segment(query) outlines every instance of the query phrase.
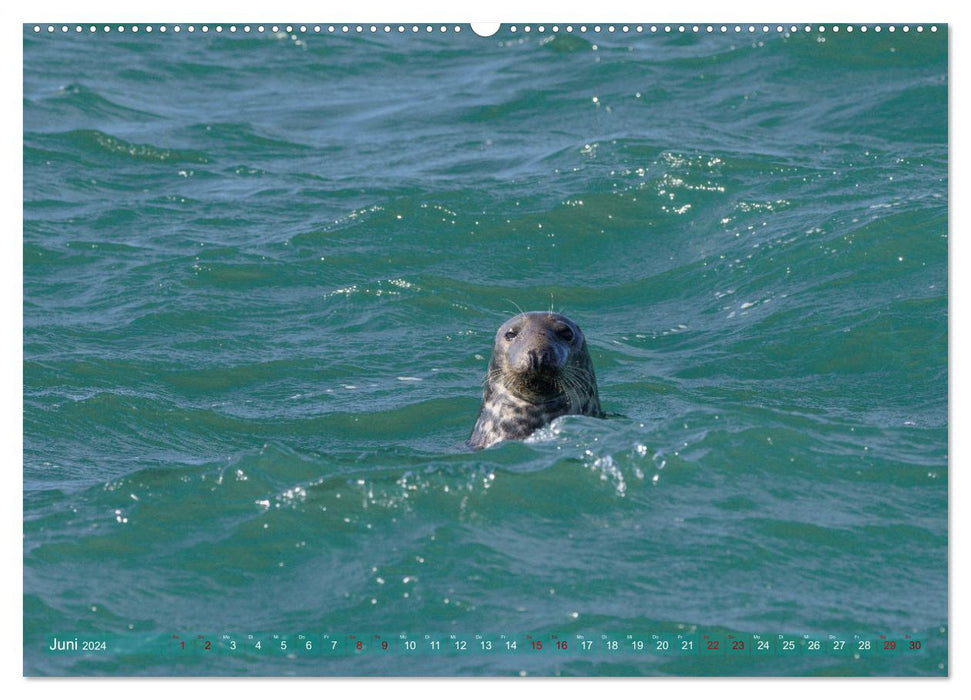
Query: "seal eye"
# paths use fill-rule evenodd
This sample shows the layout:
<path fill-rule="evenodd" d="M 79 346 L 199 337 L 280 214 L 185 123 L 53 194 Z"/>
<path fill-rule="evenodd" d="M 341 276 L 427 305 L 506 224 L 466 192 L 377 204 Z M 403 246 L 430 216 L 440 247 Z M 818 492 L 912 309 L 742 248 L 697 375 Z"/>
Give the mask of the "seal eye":
<path fill-rule="evenodd" d="M 561 338 L 567 342 L 571 342 L 574 338 L 574 333 L 570 327 L 566 326 L 558 330 L 557 333 Z"/>
<path fill-rule="evenodd" d="M 507 341 L 512 341 L 517 335 L 517 331 L 513 330 L 511 330 L 506 332 L 504 336 Z"/>

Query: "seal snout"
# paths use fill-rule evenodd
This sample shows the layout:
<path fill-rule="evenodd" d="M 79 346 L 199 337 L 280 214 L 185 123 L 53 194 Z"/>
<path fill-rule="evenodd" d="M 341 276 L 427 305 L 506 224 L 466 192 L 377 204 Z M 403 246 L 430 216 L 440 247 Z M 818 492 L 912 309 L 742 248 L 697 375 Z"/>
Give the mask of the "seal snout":
<path fill-rule="evenodd" d="M 528 332 L 521 335 L 517 344 L 510 348 L 509 361 L 509 366 L 512 371 L 527 380 L 531 378 L 539 379 L 552 380 L 563 368 L 568 355 L 568 349 L 555 338 L 549 338 L 544 332 Z"/>
<path fill-rule="evenodd" d="M 538 349 L 534 348 L 528 350 L 526 354 L 526 365 L 528 370 L 533 371 L 554 370 L 559 368 L 559 364 L 555 355 L 550 348 L 542 348 Z"/>

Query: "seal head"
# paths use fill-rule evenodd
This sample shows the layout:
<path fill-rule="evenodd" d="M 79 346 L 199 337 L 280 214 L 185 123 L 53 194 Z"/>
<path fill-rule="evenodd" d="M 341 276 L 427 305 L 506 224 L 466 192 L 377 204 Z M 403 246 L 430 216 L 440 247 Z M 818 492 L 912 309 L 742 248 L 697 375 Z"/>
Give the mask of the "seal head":
<path fill-rule="evenodd" d="M 505 322 L 497 332 L 485 382 L 482 406 L 468 443 L 474 449 L 484 448 L 502 440 L 523 439 L 558 416 L 574 414 L 602 417 L 594 370 L 582 331 L 572 320 L 560 314 L 541 312 L 528 312 L 517 315 Z"/>

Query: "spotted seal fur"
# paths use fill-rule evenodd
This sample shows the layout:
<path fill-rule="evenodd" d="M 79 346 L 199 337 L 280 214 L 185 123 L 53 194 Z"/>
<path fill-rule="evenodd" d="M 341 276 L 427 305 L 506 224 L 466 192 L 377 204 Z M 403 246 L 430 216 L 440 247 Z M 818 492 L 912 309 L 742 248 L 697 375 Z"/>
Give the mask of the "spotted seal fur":
<path fill-rule="evenodd" d="M 558 416 L 575 414 L 603 417 L 593 366 L 582 331 L 572 320 L 560 314 L 543 312 L 525 312 L 511 318 L 498 329 L 486 377 L 481 410 L 467 444 L 475 449 L 484 448 L 503 440 L 523 439 Z"/>

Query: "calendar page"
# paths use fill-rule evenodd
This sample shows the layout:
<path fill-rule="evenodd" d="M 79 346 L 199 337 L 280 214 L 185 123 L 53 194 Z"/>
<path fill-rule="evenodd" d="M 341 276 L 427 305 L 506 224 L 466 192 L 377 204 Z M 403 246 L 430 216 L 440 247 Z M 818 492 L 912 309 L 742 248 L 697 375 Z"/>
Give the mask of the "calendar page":
<path fill-rule="evenodd" d="M 948 24 L 550 22 L 520 23 L 28 23 L 23 25 L 23 673 L 27 676 L 581 676 L 948 676 L 948 611 Z"/>

